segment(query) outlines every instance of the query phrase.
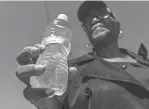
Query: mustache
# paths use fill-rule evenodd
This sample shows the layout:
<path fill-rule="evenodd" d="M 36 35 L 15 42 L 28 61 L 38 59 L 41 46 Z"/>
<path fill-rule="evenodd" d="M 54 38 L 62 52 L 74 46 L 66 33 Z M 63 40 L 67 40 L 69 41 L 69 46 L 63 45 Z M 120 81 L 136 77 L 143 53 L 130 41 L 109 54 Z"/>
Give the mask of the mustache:
<path fill-rule="evenodd" d="M 93 18 L 92 20 L 92 24 L 91 25 L 93 31 L 94 29 L 95 28 L 99 26 L 103 26 L 105 25 L 101 22 L 102 21 L 97 18 Z"/>
<path fill-rule="evenodd" d="M 95 23 L 92 27 L 93 32 L 97 27 L 104 27 L 104 25 L 100 22 Z"/>
<path fill-rule="evenodd" d="M 98 23 L 102 23 L 98 20 L 94 21 L 92 21 L 92 26 Z"/>

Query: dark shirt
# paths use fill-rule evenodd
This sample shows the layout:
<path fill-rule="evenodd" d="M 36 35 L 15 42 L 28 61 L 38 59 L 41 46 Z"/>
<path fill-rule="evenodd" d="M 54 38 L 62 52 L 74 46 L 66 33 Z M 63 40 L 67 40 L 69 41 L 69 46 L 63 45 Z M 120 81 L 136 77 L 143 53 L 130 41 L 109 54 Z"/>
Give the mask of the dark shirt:
<path fill-rule="evenodd" d="M 121 52 L 124 53 L 127 57 L 122 58 L 106 59 L 102 59 L 98 57 L 93 53 L 90 53 L 81 57 L 71 60 L 68 61 L 69 67 L 73 66 L 77 68 L 79 72 L 78 73 L 75 77 L 70 80 L 68 85 L 68 89 L 63 96 L 56 98 L 52 98 L 55 99 L 50 104 L 51 100 L 48 98 L 43 98 L 36 100 L 30 100 L 30 102 L 40 109 L 51 109 L 51 105 L 52 104 L 53 105 L 52 108 L 59 109 L 60 109 L 64 106 L 66 106 L 67 109 L 67 106 L 71 104 L 72 100 L 71 99 L 75 94 L 75 92 L 79 86 L 83 83 L 85 83 L 88 79 L 92 79 L 96 78 L 105 80 L 107 81 L 116 82 L 118 83 L 129 90 L 133 93 L 136 93 L 137 96 L 141 96 L 144 99 L 149 98 L 149 94 L 148 87 L 144 81 L 145 79 L 149 78 L 149 62 L 145 60 L 144 61 L 141 57 L 134 53 L 130 51 L 125 49 L 121 49 Z"/>

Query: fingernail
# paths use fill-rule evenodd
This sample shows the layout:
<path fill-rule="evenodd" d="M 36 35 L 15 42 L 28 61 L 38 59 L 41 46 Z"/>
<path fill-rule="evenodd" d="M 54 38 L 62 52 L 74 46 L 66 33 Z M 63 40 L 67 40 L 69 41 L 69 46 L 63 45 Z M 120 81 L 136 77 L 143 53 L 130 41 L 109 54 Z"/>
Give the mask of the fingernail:
<path fill-rule="evenodd" d="M 40 53 L 42 53 L 44 51 L 45 47 L 45 45 L 41 44 L 36 44 L 35 46 L 39 48 L 40 49 Z"/>
<path fill-rule="evenodd" d="M 54 94 L 54 90 L 49 89 L 51 90 L 48 89 L 44 91 L 46 92 L 45 93 L 48 95 L 53 95 Z"/>
<path fill-rule="evenodd" d="M 30 53 L 34 56 L 32 57 L 37 57 L 40 53 L 40 52 L 39 48 L 35 47 L 33 47 L 30 52 L 32 52 Z"/>
<path fill-rule="evenodd" d="M 35 65 L 35 69 L 37 72 L 41 72 L 41 74 L 44 70 L 45 66 L 43 65 Z"/>
<path fill-rule="evenodd" d="M 42 43 L 40 46 L 41 49 L 45 49 L 45 47 Z"/>
<path fill-rule="evenodd" d="M 40 50 L 36 47 L 33 47 L 29 49 L 32 54 L 33 51 L 33 53 L 38 51 Z"/>
<path fill-rule="evenodd" d="M 37 51 L 39 49 L 36 47 L 32 47 L 32 51 L 33 50 Z"/>
<path fill-rule="evenodd" d="M 71 72 L 78 72 L 78 69 L 75 67 L 70 67 L 69 70 Z"/>

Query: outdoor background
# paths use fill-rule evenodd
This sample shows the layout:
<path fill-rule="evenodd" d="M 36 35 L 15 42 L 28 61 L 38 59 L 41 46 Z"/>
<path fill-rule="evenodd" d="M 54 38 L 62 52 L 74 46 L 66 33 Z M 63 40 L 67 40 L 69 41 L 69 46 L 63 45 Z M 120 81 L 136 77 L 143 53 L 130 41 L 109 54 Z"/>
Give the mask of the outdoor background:
<path fill-rule="evenodd" d="M 0 78 L 0 109 L 35 109 L 35 107 L 24 99 L 22 92 L 26 86 L 21 82 L 17 78 L 15 74 L 18 64 L 16 61 L 16 57 L 21 50 L 26 46 L 32 45 L 40 43 L 47 21 L 47 17 L 45 9 L 45 2 L 30 2 L 32 1 L 25 2 L 21 1 L 13 2 L 2 2 L 1 0 L 0 5 L 0 53 L 1 51 L 0 58 L 0 71 L 1 69 Z M 118 42 L 120 42 L 120 46 L 131 50 L 134 52 L 137 52 L 141 42 L 143 42 L 149 51 L 149 20 L 148 22 L 149 16 L 149 2 L 147 1 L 141 2 L 137 1 L 131 2 L 133 1 L 111 1 L 107 2 L 108 5 L 116 15 L 121 23 L 122 29 L 124 34 L 123 38 Z M 48 10 L 50 14 L 50 18 L 60 13 L 64 13 L 68 15 L 69 19 L 69 23 L 72 25 L 73 31 L 72 55 L 75 57 L 81 56 L 90 50 L 85 47 L 89 42 L 85 34 L 81 28 L 80 23 L 77 19 L 77 11 L 78 7 L 81 3 L 81 1 L 60 1 L 62 2 L 54 1 L 50 1 L 46 4 L 48 5 Z"/>

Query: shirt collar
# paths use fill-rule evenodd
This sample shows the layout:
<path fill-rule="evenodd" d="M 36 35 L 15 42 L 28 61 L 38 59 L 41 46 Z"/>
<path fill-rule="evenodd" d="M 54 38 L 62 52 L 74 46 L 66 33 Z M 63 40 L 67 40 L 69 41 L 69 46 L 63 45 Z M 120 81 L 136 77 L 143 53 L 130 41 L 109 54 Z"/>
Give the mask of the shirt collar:
<path fill-rule="evenodd" d="M 108 58 L 100 58 L 108 62 L 124 62 L 133 63 L 137 63 L 137 61 L 131 57 L 127 55 L 124 57 L 119 57 L 107 59 Z"/>

